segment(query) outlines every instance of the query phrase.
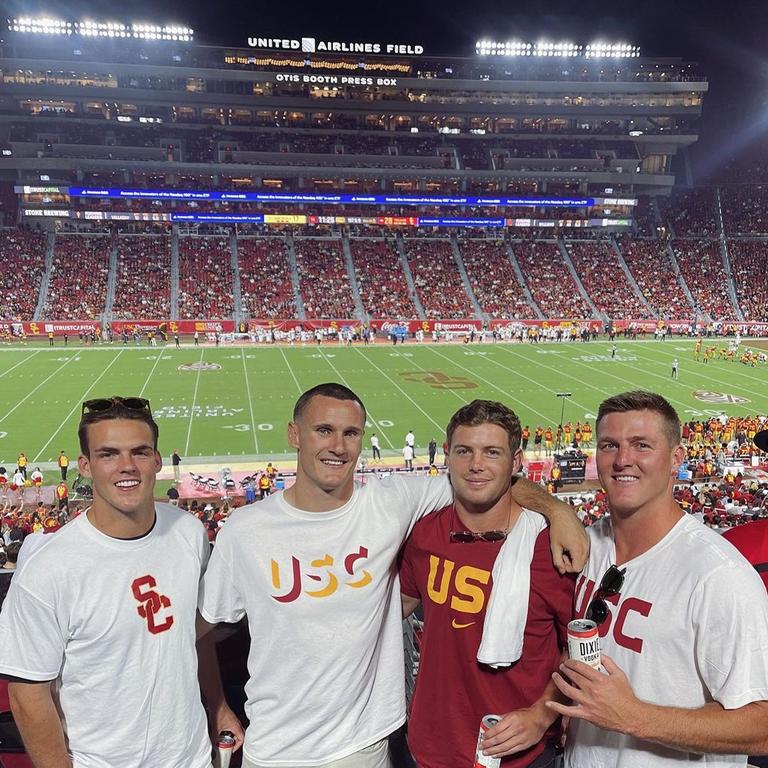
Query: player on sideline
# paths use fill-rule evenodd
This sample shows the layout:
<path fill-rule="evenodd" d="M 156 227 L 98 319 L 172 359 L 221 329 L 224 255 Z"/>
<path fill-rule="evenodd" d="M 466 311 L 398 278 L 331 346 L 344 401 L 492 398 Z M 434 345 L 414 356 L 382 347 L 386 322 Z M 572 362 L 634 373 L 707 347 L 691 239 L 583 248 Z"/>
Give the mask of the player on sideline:
<path fill-rule="evenodd" d="M 768 753 L 768 598 L 760 578 L 731 544 L 684 512 L 673 498 L 673 481 L 685 456 L 678 414 L 663 397 L 649 392 L 628 392 L 605 400 L 598 410 L 596 461 L 599 479 L 607 495 L 610 514 L 588 529 L 592 545 L 589 562 L 576 585 L 575 614 L 598 622 L 605 673 L 576 660 L 567 660 L 553 677 L 560 691 L 574 702 L 570 705 L 548 703 L 554 710 L 571 718 L 566 750 L 566 768 L 616 766 L 621 768 L 744 767 L 747 754 Z"/>
<path fill-rule="evenodd" d="M 37 768 L 210 768 L 211 750 L 196 672 L 195 613 L 199 581 L 210 551 L 203 527 L 195 517 L 173 507 L 152 501 L 156 476 L 163 463 L 157 450 L 158 428 L 146 399 L 115 397 L 84 402 L 79 430 L 81 453 L 78 464 L 81 474 L 93 480 L 93 505 L 34 551 L 14 579 L 0 617 L 0 672 L 8 681 L 12 709 L 28 753 Z"/>
<path fill-rule="evenodd" d="M 288 427 L 288 440 L 298 453 L 296 485 L 261 502 L 258 522 L 246 511 L 236 510 L 220 533 L 201 591 L 200 612 L 209 625 L 248 618 L 251 636 L 246 711 L 250 724 L 244 739 L 244 767 L 275 765 L 338 768 L 384 768 L 389 765 L 387 737 L 403 724 L 405 715 L 401 605 L 395 563 L 400 548 L 417 518 L 452 501 L 448 478 L 373 478 L 363 486 L 354 483 L 354 472 L 362 449 L 366 411 L 360 398 L 348 388 L 334 383 L 318 385 L 300 396 Z M 511 497 L 521 505 L 547 510 L 567 531 L 553 531 L 553 542 L 567 535 L 574 560 L 582 560 L 582 535 L 569 508 L 561 507 L 534 485 L 517 479 Z M 216 669 L 204 671 L 202 682 L 211 699 L 216 699 Z M 560 543 L 553 543 L 554 560 L 563 571 L 572 567 Z M 223 715 L 215 723 L 216 731 L 226 726 L 238 733 L 238 724 Z"/>

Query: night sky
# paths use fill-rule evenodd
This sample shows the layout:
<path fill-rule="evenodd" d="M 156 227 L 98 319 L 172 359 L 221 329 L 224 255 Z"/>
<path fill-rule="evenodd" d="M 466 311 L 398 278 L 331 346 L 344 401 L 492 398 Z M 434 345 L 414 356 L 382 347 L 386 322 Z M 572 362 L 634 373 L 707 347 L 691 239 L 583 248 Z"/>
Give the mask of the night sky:
<path fill-rule="evenodd" d="M 664 0 L 553 2 L 470 0 L 363 2 L 288 2 L 281 0 L 204 3 L 200 0 L 156 2 L 132 0 L 129 18 L 120 12 L 125 6 L 106 0 L 48 3 L 35 1 L 4 0 L 5 15 L 48 14 L 71 20 L 87 16 L 100 20 L 186 23 L 195 30 L 196 42 L 245 46 L 248 35 L 297 37 L 308 35 L 333 40 L 416 43 L 424 45 L 426 54 L 474 56 L 474 42 L 480 38 L 537 40 L 541 37 L 585 43 L 598 39 L 639 44 L 644 54 L 682 58 L 697 62 L 710 83 L 695 163 L 702 172 L 742 147 L 750 154 L 768 157 L 768 81 L 768 2 L 755 0 L 716 3 L 711 0 Z"/>

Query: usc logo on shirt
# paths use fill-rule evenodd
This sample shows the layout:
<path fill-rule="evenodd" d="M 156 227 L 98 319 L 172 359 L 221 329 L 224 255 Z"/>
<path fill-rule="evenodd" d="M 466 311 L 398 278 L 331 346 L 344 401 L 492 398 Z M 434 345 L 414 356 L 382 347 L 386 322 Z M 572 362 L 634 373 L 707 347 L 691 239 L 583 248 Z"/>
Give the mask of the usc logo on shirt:
<path fill-rule="evenodd" d="M 644 641 L 642 637 L 634 637 L 627 634 L 624 627 L 630 615 L 635 627 L 639 617 L 648 617 L 654 604 L 636 597 L 622 597 L 621 593 L 618 595 L 604 598 L 610 607 L 608 616 L 599 629 L 599 636 L 603 638 L 612 632 L 613 638 L 617 645 L 637 653 L 641 653 Z M 583 618 L 596 586 L 594 580 L 581 576 L 577 583 L 575 594 L 575 618 Z"/>
<path fill-rule="evenodd" d="M 147 621 L 147 630 L 153 634 L 159 634 L 170 629 L 175 619 L 172 615 L 167 616 L 160 622 L 156 622 L 156 617 L 163 609 L 171 606 L 171 599 L 155 590 L 157 583 L 154 577 L 150 575 L 145 575 L 134 580 L 131 585 L 134 598 L 140 603 L 137 609 L 139 616 Z"/>
<path fill-rule="evenodd" d="M 456 569 L 456 562 L 446 559 L 442 560 L 434 555 L 430 555 L 429 562 L 430 566 L 427 584 L 428 597 L 435 603 L 441 605 L 446 603 L 451 592 L 450 607 L 455 611 L 466 614 L 478 614 L 483 610 L 486 600 L 486 595 L 483 587 L 489 584 L 492 572 L 470 565 L 463 565 Z M 470 625 L 458 625 L 454 624 L 454 628 L 462 628 Z"/>

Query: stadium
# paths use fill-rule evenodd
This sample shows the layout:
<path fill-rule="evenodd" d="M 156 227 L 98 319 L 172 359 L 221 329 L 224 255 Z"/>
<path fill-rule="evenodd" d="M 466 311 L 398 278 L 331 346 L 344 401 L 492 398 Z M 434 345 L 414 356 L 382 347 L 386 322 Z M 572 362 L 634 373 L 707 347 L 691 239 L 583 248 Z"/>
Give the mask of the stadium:
<path fill-rule="evenodd" d="M 451 56 L 435 55 L 427 42 L 366 38 L 243 36 L 232 45 L 212 45 L 187 26 L 22 16 L 8 18 L 0 49 L 0 428 L 3 531 L 41 527 L 39 500 L 56 513 L 61 455 L 69 457 L 69 506 L 87 509 L 92 491 L 75 470 L 82 402 L 117 395 L 148 399 L 160 429 L 157 499 L 170 498 L 202 519 L 212 542 L 230 512 L 264 489 L 281 490 L 294 482 L 297 455 L 286 431 L 297 397 L 315 385 L 334 380 L 356 391 L 368 407 L 358 478 L 443 472 L 445 428 L 455 410 L 473 399 L 499 400 L 514 409 L 532 440 L 524 460 L 525 475 L 573 505 L 586 526 L 605 513 L 590 432 L 603 399 L 634 388 L 662 393 L 678 411 L 688 452 L 675 494 L 684 507 L 718 532 L 768 515 L 768 460 L 753 439 L 766 426 L 768 346 L 768 175 L 751 159 L 697 185 L 692 160 L 711 83 L 699 63 L 651 54 L 626 41 L 543 42 L 484 38 Z M 42 489 L 13 481 L 22 454 L 25 466 L 42 471 Z M 0 767 L 30 766 L 25 756 L 6 755 L 0 742 Z M 235 636 L 231 656 L 244 657 L 242 637 Z M 403 452 L 413 434 L 411 460 Z"/>

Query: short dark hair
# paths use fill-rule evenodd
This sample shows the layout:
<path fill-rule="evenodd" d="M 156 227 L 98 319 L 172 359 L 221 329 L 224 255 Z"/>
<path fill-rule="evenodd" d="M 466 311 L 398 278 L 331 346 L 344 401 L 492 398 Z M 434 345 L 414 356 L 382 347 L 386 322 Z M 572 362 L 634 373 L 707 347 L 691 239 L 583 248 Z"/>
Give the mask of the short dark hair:
<path fill-rule="evenodd" d="M 596 428 L 599 435 L 599 422 L 610 413 L 620 413 L 646 410 L 659 414 L 663 422 L 663 430 L 670 446 L 675 447 L 681 443 L 681 422 L 675 409 L 665 398 L 656 393 L 638 390 L 618 394 L 603 401 L 599 407 L 596 422 Z"/>
<path fill-rule="evenodd" d="M 89 456 L 88 433 L 88 427 L 93 424 L 104 421 L 119 419 L 143 421 L 152 431 L 154 451 L 158 450 L 159 428 L 152 416 L 150 410 L 129 408 L 119 403 L 115 403 L 112 407 L 102 411 L 88 411 L 82 415 L 78 429 L 78 435 L 81 452 L 84 456 Z"/>
<path fill-rule="evenodd" d="M 22 546 L 22 541 L 12 541 L 6 549 L 6 553 L 7 561 L 14 564 L 17 562 L 19 552 Z"/>
<path fill-rule="evenodd" d="M 516 453 L 520 446 L 521 440 L 521 427 L 519 419 L 516 413 L 500 402 L 476 399 L 455 412 L 451 418 L 447 427 L 447 441 L 450 448 L 454 431 L 460 426 L 478 426 L 488 423 L 499 426 L 507 432 L 509 445 L 512 454 Z"/>
<path fill-rule="evenodd" d="M 365 406 L 360 397 L 347 387 L 341 384 L 331 382 L 317 385 L 303 393 L 296 402 L 293 412 L 293 421 L 297 420 L 313 398 L 317 396 L 322 396 L 340 400 L 350 400 L 358 403 L 363 412 L 364 418 L 367 418 L 367 412 Z"/>

